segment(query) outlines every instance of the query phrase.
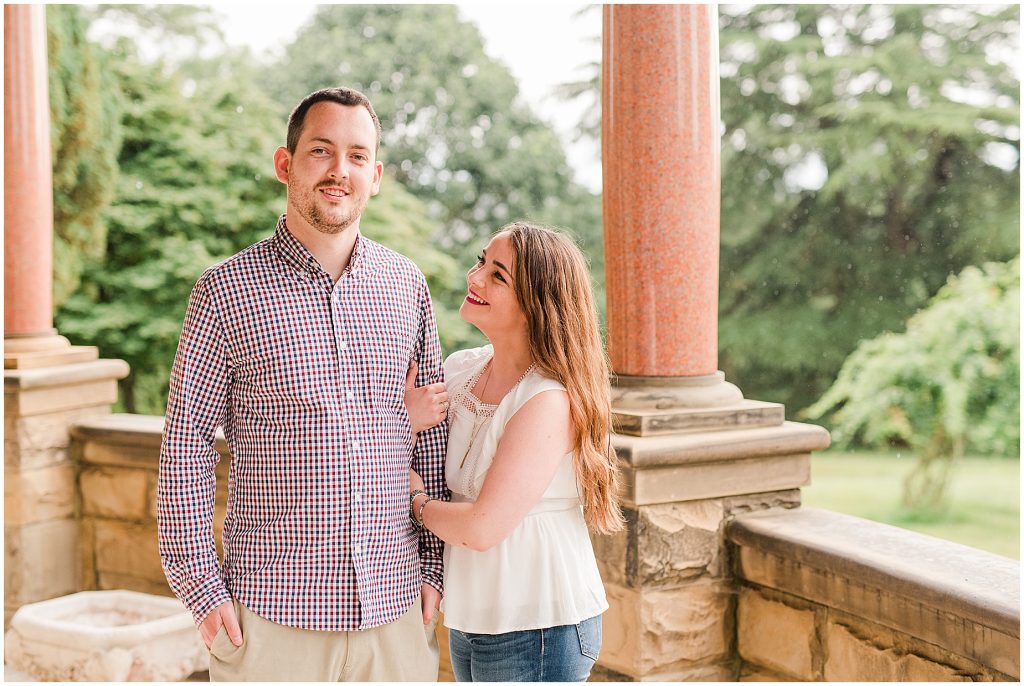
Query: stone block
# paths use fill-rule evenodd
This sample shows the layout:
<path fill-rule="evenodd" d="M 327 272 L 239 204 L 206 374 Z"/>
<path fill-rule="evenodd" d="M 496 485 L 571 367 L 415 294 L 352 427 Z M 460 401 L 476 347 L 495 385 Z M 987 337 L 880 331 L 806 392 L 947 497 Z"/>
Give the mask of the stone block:
<path fill-rule="evenodd" d="M 700 431 L 716 431 L 781 425 L 784 421 L 784 405 L 746 399 L 741 399 L 738 403 L 721 407 L 649 409 L 621 408 L 613 404 L 613 429 L 618 433 L 636 436 L 661 435 Z"/>
<path fill-rule="evenodd" d="M 123 574 L 145 579 L 159 580 L 164 578 L 159 556 L 157 540 L 157 531 L 155 523 L 136 524 L 112 520 L 99 519 L 94 522 L 96 539 L 96 569 L 100 574 L 107 573 Z"/>
<path fill-rule="evenodd" d="M 876 634 L 873 641 L 867 637 L 857 637 L 845 627 L 829 622 L 826 630 L 827 654 L 824 670 L 825 681 L 898 681 L 900 677 L 899 655 L 891 648 L 892 636 L 883 636 L 884 631 Z"/>
<path fill-rule="evenodd" d="M 724 516 L 722 502 L 715 500 L 696 501 L 645 506 L 639 508 L 637 540 L 638 551 L 637 558 L 638 569 L 635 584 L 643 587 L 677 585 L 701 576 L 718 573 L 721 549 L 724 544 L 719 534 L 719 529 Z"/>
<path fill-rule="evenodd" d="M 743 663 L 738 679 L 741 682 L 791 682 L 793 678 L 778 673 L 761 666 L 747 663 Z"/>
<path fill-rule="evenodd" d="M 993 671 L 1020 679 L 1020 562 L 891 526 L 814 508 L 756 512 L 736 518 L 727 525 L 726 536 L 736 546 L 737 572 L 745 580 L 830 607 L 830 612 L 857 617 L 912 637 Z"/>
<path fill-rule="evenodd" d="M 639 680 L 660 674 L 679 671 L 725 659 L 729 649 L 728 619 L 731 600 L 730 590 L 723 584 L 699 580 L 678 588 L 659 590 L 635 590 L 611 584 L 605 584 L 610 607 L 604 618 L 604 634 L 600 662 L 603 667 Z"/>
<path fill-rule="evenodd" d="M 801 506 L 801 489 L 789 489 L 791 490 L 776 491 L 734 496 L 721 499 L 727 518 L 732 518 L 749 512 L 779 509 L 793 509 Z"/>
<path fill-rule="evenodd" d="M 624 500 L 634 506 L 705 499 L 799 488 L 810 483 L 810 453 L 797 454 L 640 468 L 624 467 L 623 472 L 625 485 Z"/>
<path fill-rule="evenodd" d="M 607 583 L 631 587 L 635 586 L 637 563 L 637 509 L 625 505 L 621 508 L 626 525 L 621 531 L 608 535 L 591 532 L 591 540 L 602 580 Z"/>
<path fill-rule="evenodd" d="M 94 520 L 89 517 L 82 517 L 79 521 L 79 531 L 78 542 L 80 571 L 79 582 L 79 591 L 98 590 L 98 586 L 95 555 L 96 548 L 95 543 L 95 529 Z"/>
<path fill-rule="evenodd" d="M 5 469 L 33 469 L 69 461 L 70 425 L 87 418 L 109 414 L 110 408 L 104 405 L 26 417 L 20 417 L 10 413 L 5 413 L 5 432 L 4 436 L 5 462 Z"/>
<path fill-rule="evenodd" d="M 912 682 L 961 682 L 974 680 L 971 676 L 967 676 L 950 666 L 932 661 L 909 653 L 901 659 L 902 672 L 901 681 Z"/>
<path fill-rule="evenodd" d="M 5 403 L 9 403 L 13 412 L 20 416 L 38 415 L 95 406 L 112 406 L 117 400 L 118 388 L 116 379 L 108 379 L 63 386 L 25 388 L 13 393 L 5 392 Z"/>
<path fill-rule="evenodd" d="M 767 599 L 755 590 L 743 588 L 740 593 L 737 611 L 738 652 L 745 662 L 764 667 L 799 680 L 815 680 L 813 657 L 816 648 L 815 613 L 812 609 L 798 609 L 777 601 Z"/>
<path fill-rule="evenodd" d="M 663 671 L 672 666 L 690 666 L 681 663 L 702 662 L 725 656 L 729 649 L 727 623 L 732 597 L 731 590 L 723 584 L 707 581 L 698 581 L 678 588 L 643 592 L 640 610 L 640 621 L 643 628 L 646 655 L 641 665 L 645 674 L 656 670 Z"/>
<path fill-rule="evenodd" d="M 644 675 L 639 681 L 644 682 L 728 682 L 736 680 L 736 670 L 730 662 L 723 664 L 716 664 L 700 665 L 676 670 L 672 670 Z"/>
<path fill-rule="evenodd" d="M 100 572 L 97 576 L 97 589 L 102 590 L 114 590 L 123 589 L 156 595 L 169 596 L 174 595 L 165 578 L 141 578 L 137 576 L 116 573 Z"/>
<path fill-rule="evenodd" d="M 97 441 L 89 441 L 84 443 L 81 454 L 81 458 L 84 463 L 142 469 L 159 470 L 159 448 L 154 449 L 148 446 L 136 447 L 118 444 L 110 444 Z"/>
<path fill-rule="evenodd" d="M 36 469 L 21 471 L 5 471 L 4 489 L 5 493 L 5 526 L 15 526 L 70 517 L 75 515 L 75 466 L 69 462 Z"/>
<path fill-rule="evenodd" d="M 139 520 L 147 518 L 149 514 L 149 477 L 152 473 L 148 470 L 107 467 L 84 467 L 80 477 L 80 485 L 84 514 L 94 516 L 132 520 Z"/>
<path fill-rule="evenodd" d="M 5 526 L 5 541 L 4 588 L 6 604 L 13 607 L 74 592 L 78 586 L 78 523 L 73 519 L 61 519 L 15 527 Z"/>

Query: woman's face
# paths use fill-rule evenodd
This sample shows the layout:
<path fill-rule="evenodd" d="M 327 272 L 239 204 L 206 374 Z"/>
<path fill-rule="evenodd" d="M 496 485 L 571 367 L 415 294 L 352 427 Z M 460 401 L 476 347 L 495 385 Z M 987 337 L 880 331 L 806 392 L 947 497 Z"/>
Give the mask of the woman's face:
<path fill-rule="evenodd" d="M 489 337 L 524 334 L 526 330 L 526 320 L 517 300 L 514 287 L 514 256 L 510 238 L 504 234 L 499 234 L 490 241 L 479 257 L 477 262 L 467 273 L 468 293 L 460 308 L 460 314 L 464 320 L 473 324 Z"/>

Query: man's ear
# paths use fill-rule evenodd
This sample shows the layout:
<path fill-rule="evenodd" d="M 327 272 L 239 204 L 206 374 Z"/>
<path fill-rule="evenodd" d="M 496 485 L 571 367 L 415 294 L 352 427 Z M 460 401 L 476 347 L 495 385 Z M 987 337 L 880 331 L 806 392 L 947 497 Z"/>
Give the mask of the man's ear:
<path fill-rule="evenodd" d="M 374 196 L 378 194 L 380 189 L 380 185 L 382 180 L 383 168 L 382 162 L 376 161 L 375 163 L 374 178 L 372 182 L 370 195 Z"/>
<path fill-rule="evenodd" d="M 285 184 L 288 184 L 291 155 L 286 147 L 281 146 L 275 151 L 274 158 L 274 166 L 276 175 L 279 181 Z"/>

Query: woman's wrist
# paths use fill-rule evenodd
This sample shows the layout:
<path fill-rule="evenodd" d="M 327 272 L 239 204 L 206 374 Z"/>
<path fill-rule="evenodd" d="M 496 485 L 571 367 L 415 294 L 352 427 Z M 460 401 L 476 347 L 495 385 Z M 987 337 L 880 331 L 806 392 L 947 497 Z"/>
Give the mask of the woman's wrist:
<path fill-rule="evenodd" d="M 427 502 L 433 499 L 428 494 L 421 490 L 417 490 L 412 492 L 410 499 L 410 515 L 415 525 L 421 528 L 423 527 L 423 511 Z"/>

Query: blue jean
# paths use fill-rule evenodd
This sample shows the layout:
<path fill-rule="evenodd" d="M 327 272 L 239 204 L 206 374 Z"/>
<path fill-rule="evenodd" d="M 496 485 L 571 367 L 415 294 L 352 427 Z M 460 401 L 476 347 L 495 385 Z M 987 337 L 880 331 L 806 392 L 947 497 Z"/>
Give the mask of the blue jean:
<path fill-rule="evenodd" d="M 602 619 L 599 615 L 578 623 L 541 629 L 517 631 L 499 634 L 481 634 L 450 630 L 449 639 L 452 666 L 456 681 L 566 682 L 586 682 L 599 653 L 602 637 Z"/>

